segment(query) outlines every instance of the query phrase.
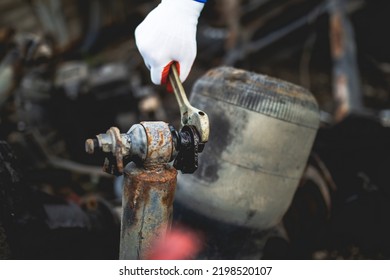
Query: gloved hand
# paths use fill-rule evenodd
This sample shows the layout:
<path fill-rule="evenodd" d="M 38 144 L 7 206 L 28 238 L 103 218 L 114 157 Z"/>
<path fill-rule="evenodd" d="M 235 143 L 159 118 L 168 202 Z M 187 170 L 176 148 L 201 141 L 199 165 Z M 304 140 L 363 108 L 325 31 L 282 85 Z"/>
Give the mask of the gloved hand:
<path fill-rule="evenodd" d="M 154 84 L 166 84 L 168 80 L 169 69 L 172 62 L 174 61 L 179 63 L 178 68 L 182 82 L 186 79 L 190 71 L 196 56 L 196 33 L 198 18 L 206 0 L 164 0 L 152 11 L 151 11 L 141 24 L 137 27 L 135 32 L 136 44 L 140 52 L 144 59 L 146 66 L 151 70 L 151 79 Z"/>

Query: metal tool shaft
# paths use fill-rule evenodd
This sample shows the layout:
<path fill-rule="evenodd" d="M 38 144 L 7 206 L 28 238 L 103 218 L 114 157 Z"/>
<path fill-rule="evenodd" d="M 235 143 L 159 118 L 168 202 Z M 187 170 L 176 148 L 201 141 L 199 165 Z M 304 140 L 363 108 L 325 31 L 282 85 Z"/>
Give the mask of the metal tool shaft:
<path fill-rule="evenodd" d="M 174 91 L 175 96 L 179 105 L 181 117 L 181 122 L 182 126 L 188 125 L 190 126 L 194 126 L 199 134 L 201 143 L 207 143 L 209 136 L 209 121 L 208 117 L 206 113 L 192 106 L 189 102 L 182 84 L 175 64 L 172 64 L 170 71 L 169 78 Z"/>
<path fill-rule="evenodd" d="M 126 260 L 148 259 L 152 253 L 153 247 L 157 242 L 165 237 L 171 226 L 173 207 L 173 203 L 176 186 L 176 179 L 177 171 L 172 167 L 166 164 L 158 166 L 157 169 L 150 170 L 136 166 L 133 162 L 126 166 L 124 173 L 124 184 L 122 204 L 122 217 L 120 243 L 120 259 Z"/>
<path fill-rule="evenodd" d="M 187 97 L 184 89 L 180 80 L 179 74 L 175 65 L 176 64 L 172 64 L 171 69 L 171 73 L 169 76 L 170 81 L 172 86 L 173 87 L 175 96 L 179 105 L 180 111 L 182 118 L 182 125 L 186 125 L 188 121 L 188 114 L 189 108 L 194 109 L 190 104 Z"/>

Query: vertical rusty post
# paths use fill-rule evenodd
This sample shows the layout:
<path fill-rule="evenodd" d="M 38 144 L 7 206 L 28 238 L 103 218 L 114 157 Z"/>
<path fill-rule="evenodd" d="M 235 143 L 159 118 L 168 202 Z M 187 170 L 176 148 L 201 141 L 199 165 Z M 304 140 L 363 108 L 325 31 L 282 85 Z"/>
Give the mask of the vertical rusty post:
<path fill-rule="evenodd" d="M 331 50 L 333 61 L 333 93 L 336 104 L 334 115 L 336 122 L 338 122 L 345 118 L 349 113 L 361 111 L 363 107 L 363 99 L 356 56 L 356 48 L 353 27 L 348 17 L 345 6 L 347 1 L 343 0 L 328 0 L 330 5 L 329 14 L 330 12 L 330 34 Z"/>
<path fill-rule="evenodd" d="M 150 253 L 153 245 L 159 239 L 164 238 L 171 225 L 172 217 L 174 195 L 175 195 L 177 172 L 174 168 L 167 164 L 171 160 L 174 150 L 172 136 L 168 124 L 161 122 L 142 122 L 141 124 L 146 135 L 145 157 L 141 160 L 137 160 L 128 164 L 125 168 L 124 173 L 124 184 L 122 204 L 122 217 L 120 243 L 120 259 L 146 259 Z M 135 141 L 132 144 L 135 149 Z"/>
<path fill-rule="evenodd" d="M 208 138 L 208 119 L 206 114 L 189 105 L 188 108 L 197 114 L 192 120 L 199 120 L 199 137 L 197 128 L 190 126 L 185 126 L 178 132 L 170 125 L 162 121 L 148 122 L 143 122 L 133 125 L 127 133 L 120 133 L 119 129 L 112 127 L 105 133 L 97 135 L 95 139 L 87 139 L 85 143 L 86 152 L 93 154 L 97 149 L 109 154 L 105 160 L 105 171 L 111 174 L 124 174 L 120 244 L 120 259 L 146 259 L 151 255 L 154 244 L 164 238 L 170 229 L 172 220 L 173 204 L 176 189 L 177 173 L 176 169 L 168 164 L 181 154 L 181 161 L 179 165 L 175 162 L 174 166 L 183 172 L 190 170 L 195 172 L 197 165 L 197 159 L 200 148 L 199 138 L 203 136 L 206 142 Z M 123 169 L 124 162 L 131 162 Z M 196 114 L 192 112 L 191 117 Z"/>
<path fill-rule="evenodd" d="M 155 241 L 164 237 L 167 232 L 170 228 L 172 217 L 173 203 L 176 186 L 176 182 L 177 170 L 166 164 L 154 167 L 153 169 L 147 169 L 140 167 L 133 163 L 129 163 L 124 170 L 124 176 L 125 176 L 123 193 L 122 206 L 123 211 L 120 241 L 120 259 L 146 259 Z"/>

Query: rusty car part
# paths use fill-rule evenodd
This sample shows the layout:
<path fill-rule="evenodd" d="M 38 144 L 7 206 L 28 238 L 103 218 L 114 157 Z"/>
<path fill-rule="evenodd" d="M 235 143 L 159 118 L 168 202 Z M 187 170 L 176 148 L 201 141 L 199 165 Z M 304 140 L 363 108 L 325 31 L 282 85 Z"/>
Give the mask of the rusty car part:
<path fill-rule="evenodd" d="M 176 131 L 171 125 L 161 122 L 143 122 L 133 125 L 127 133 L 120 133 L 118 128 L 112 127 L 106 133 L 97 135 L 95 139 L 88 139 L 85 143 L 86 152 L 91 154 L 99 149 L 108 154 L 105 161 L 104 168 L 106 172 L 117 175 L 124 173 L 124 178 L 122 202 L 122 221 L 120 243 L 120 259 L 144 259 L 151 254 L 152 245 L 165 236 L 171 225 L 173 203 L 176 187 L 177 170 L 167 164 L 175 159 L 174 166 L 184 173 L 193 173 L 198 167 L 198 155 L 203 149 L 204 144 L 200 142 L 200 138 L 194 126 L 185 125 L 180 131 Z M 123 168 L 128 161 L 129 163 Z"/>
<path fill-rule="evenodd" d="M 174 154 L 174 146 L 173 137 L 171 132 L 170 127 L 167 123 L 161 122 L 141 122 L 141 124 L 144 128 L 146 133 L 147 141 L 147 149 L 146 156 L 143 163 L 146 169 L 155 167 L 163 163 L 167 163 L 171 161 Z"/>
<path fill-rule="evenodd" d="M 139 124 L 133 125 L 127 133 L 120 133 L 119 129 L 114 127 L 110 128 L 106 133 L 97 135 L 95 139 L 87 139 L 85 143 L 85 149 L 87 153 L 92 154 L 98 149 L 108 154 L 104 163 L 103 170 L 109 174 L 118 175 L 122 175 L 125 164 L 131 161 L 142 164 L 146 168 L 152 167 L 156 164 L 163 161 L 167 163 L 175 159 L 174 163 L 174 167 L 184 173 L 194 173 L 198 167 L 198 155 L 203 151 L 204 143 L 200 141 L 200 137 L 195 126 L 191 126 L 185 125 L 180 131 L 176 131 L 174 127 L 163 122 L 142 122 Z"/>
<path fill-rule="evenodd" d="M 108 154 L 106 158 L 104 171 L 116 175 L 122 174 L 125 163 L 132 161 L 146 168 L 152 168 L 156 165 L 170 162 L 176 155 L 171 127 L 166 122 L 140 122 L 142 123 L 133 125 L 127 133 L 120 133 L 119 129 L 115 127 L 110 128 L 106 133 L 97 135 L 95 139 L 87 139 L 85 143 L 86 152 L 92 154 L 99 149 Z"/>
<path fill-rule="evenodd" d="M 177 171 L 172 167 L 166 164 L 156 164 L 154 169 L 146 169 L 138 166 L 134 163 L 129 163 L 124 170 L 124 181 L 122 203 L 122 222 L 120 240 L 120 259 L 146 259 L 151 252 L 155 243 L 165 237 L 166 233 L 170 230 L 173 210 L 173 203 L 176 186 L 176 179 Z"/>
<path fill-rule="evenodd" d="M 129 161 L 124 170 L 124 180 L 122 202 L 122 221 L 120 241 L 120 259 L 145 259 L 149 254 L 153 244 L 165 236 L 171 225 L 173 202 L 176 186 L 176 179 L 177 171 L 168 164 L 176 155 L 175 147 L 178 147 L 180 132 L 174 135 L 171 126 L 164 122 L 143 122 L 133 125 L 126 134 L 121 134 L 117 128 L 111 128 L 104 134 L 97 135 L 96 139 L 87 139 L 86 144 L 86 151 L 92 153 L 98 148 L 109 154 L 106 159 L 109 163 L 110 170 L 105 170 L 113 173 L 123 171 L 124 162 Z"/>
<path fill-rule="evenodd" d="M 302 175 L 319 125 L 319 112 L 317 103 L 312 94 L 302 87 L 274 78 L 243 70 L 229 67 L 219 67 L 208 72 L 195 83 L 191 97 L 191 104 L 208 112 L 211 122 L 210 138 L 198 160 L 203 161 L 193 176 L 178 176 L 178 186 L 176 200 L 187 208 L 214 220 L 235 225 L 262 230 L 267 230 L 278 224 L 289 207 Z"/>
<path fill-rule="evenodd" d="M 357 54 L 354 36 L 354 30 L 346 10 L 346 1 L 328 0 L 329 4 L 330 24 L 330 35 L 331 51 L 333 62 L 333 93 L 336 104 L 334 115 L 335 122 L 339 122 L 351 113 L 358 113 L 362 112 L 364 108 L 363 103 L 363 96 L 357 60 Z"/>

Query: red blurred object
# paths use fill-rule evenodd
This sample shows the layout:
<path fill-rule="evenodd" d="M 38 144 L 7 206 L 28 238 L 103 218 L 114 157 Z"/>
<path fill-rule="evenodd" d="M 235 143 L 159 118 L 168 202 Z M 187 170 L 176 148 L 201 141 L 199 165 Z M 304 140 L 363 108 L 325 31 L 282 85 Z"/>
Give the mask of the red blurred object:
<path fill-rule="evenodd" d="M 167 235 L 165 239 L 159 240 L 148 258 L 150 260 L 183 260 L 194 259 L 200 251 L 202 247 L 202 239 L 200 235 L 190 230 L 183 227 L 174 227 Z"/>

